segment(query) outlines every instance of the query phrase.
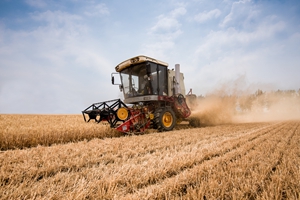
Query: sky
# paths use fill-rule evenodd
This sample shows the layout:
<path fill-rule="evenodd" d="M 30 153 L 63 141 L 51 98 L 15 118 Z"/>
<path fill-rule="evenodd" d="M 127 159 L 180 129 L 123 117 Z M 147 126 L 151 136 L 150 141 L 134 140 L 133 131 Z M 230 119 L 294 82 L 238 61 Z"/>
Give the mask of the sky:
<path fill-rule="evenodd" d="M 300 90 L 300 0 L 142 0 L 63 0 L 0 0 L 0 114 L 78 114 L 93 103 L 124 97 L 118 87 L 111 84 L 111 74 L 120 62 L 138 55 L 146 55 L 167 62 L 170 68 L 174 68 L 175 64 L 180 64 L 181 70 L 184 74 L 186 91 L 192 88 L 194 94 L 206 96 L 219 88 L 228 88 L 229 92 L 237 88 L 241 90 Z"/>

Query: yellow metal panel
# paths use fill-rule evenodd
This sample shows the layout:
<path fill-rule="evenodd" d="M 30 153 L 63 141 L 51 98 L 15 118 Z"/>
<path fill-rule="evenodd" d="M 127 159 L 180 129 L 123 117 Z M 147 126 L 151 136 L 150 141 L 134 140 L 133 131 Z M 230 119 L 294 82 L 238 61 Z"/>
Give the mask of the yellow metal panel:
<path fill-rule="evenodd" d="M 139 56 L 137 56 L 129 59 L 122 62 L 118 65 L 115 68 L 116 72 L 119 72 L 127 68 L 133 64 L 144 63 L 142 62 L 150 61 L 167 67 L 168 65 L 168 63 L 146 56 L 142 55 Z"/>

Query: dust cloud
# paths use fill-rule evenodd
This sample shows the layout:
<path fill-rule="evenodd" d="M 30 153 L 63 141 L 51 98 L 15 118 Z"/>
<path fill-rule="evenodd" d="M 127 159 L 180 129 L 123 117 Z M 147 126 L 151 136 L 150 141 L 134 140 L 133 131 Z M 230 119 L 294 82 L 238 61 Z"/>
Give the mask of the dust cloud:
<path fill-rule="evenodd" d="M 245 77 L 239 77 L 239 78 L 231 82 L 221 84 L 219 88 L 205 96 L 198 96 L 191 106 L 192 113 L 191 117 L 195 117 L 199 118 L 202 125 L 213 125 L 233 123 L 260 122 L 290 120 L 300 120 L 300 88 L 298 91 L 292 90 L 276 90 L 264 91 L 260 89 L 253 90 L 253 86 L 246 84 Z"/>

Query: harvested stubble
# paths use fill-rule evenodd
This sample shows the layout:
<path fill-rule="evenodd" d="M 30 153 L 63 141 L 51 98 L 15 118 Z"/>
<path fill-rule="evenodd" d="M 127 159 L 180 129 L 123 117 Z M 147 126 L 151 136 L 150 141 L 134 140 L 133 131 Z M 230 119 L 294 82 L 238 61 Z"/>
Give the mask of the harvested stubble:
<path fill-rule="evenodd" d="M 89 140 L 96 137 L 100 138 L 109 137 L 120 136 L 120 134 L 114 131 L 107 126 L 93 123 L 84 123 L 83 119 L 81 115 L 0 115 L 0 150 L 18 149 L 34 147 L 38 145 L 48 146 L 54 144 L 80 141 L 85 139 Z"/>
<path fill-rule="evenodd" d="M 285 122 L 283 123 L 254 123 L 209 127 L 198 129 L 181 130 L 169 132 L 117 138 L 95 139 L 87 141 L 27 149 L 6 151 L 0 154 L 1 168 L 0 169 L 1 199 L 14 199 L 18 198 L 39 199 L 174 199 L 204 199 L 202 198 L 239 199 L 244 198 L 273 199 L 273 197 L 297 199 L 299 195 L 300 181 L 299 160 L 300 150 L 298 145 L 300 141 L 299 122 Z M 278 189 L 274 190 L 274 184 Z"/>

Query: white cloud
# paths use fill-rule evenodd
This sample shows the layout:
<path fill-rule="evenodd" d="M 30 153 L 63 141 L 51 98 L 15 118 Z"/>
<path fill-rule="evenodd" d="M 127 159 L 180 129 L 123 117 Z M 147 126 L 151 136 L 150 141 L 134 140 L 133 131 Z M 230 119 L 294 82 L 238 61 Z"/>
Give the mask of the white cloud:
<path fill-rule="evenodd" d="M 179 5 L 181 6 L 177 8 L 172 11 L 171 10 L 170 16 L 174 18 L 176 18 L 180 16 L 182 16 L 186 14 L 186 10 L 184 6 L 183 5 Z"/>
<path fill-rule="evenodd" d="M 151 33 L 154 34 L 158 34 L 167 32 L 171 32 L 175 30 L 175 31 L 179 29 L 180 28 L 180 24 L 176 18 L 171 17 L 167 17 L 163 15 L 162 15 L 158 17 L 159 19 L 157 23 L 151 28 Z"/>
<path fill-rule="evenodd" d="M 239 0 L 241 1 L 233 2 L 232 4 L 230 13 L 228 14 L 220 24 L 221 27 L 228 27 L 232 26 L 237 27 L 244 27 L 244 28 L 250 25 L 250 24 L 254 24 L 255 22 L 259 22 L 259 16 L 261 13 L 260 9 L 250 0 Z"/>
<path fill-rule="evenodd" d="M 100 4 L 90 5 L 85 8 L 84 14 L 87 16 L 92 17 L 104 15 L 108 15 L 110 13 L 109 10 L 105 4 L 101 3 Z"/>
<path fill-rule="evenodd" d="M 185 15 L 186 11 L 186 9 L 182 7 L 178 8 L 177 8 L 172 11 L 167 15 L 160 15 L 157 22 L 150 30 L 150 34 L 167 34 L 173 32 L 175 32 L 180 29 L 181 24 L 178 20 L 177 18 L 183 15 Z"/>
<path fill-rule="evenodd" d="M 150 27 L 149 35 L 154 41 L 153 43 L 151 39 L 145 46 L 145 47 L 144 51 L 148 54 L 155 56 L 164 57 L 166 57 L 166 51 L 174 47 L 175 41 L 183 32 L 181 29 L 181 25 L 182 25 L 179 19 L 179 17 L 186 15 L 186 11 L 185 7 L 181 6 L 177 8 L 176 8 L 167 14 L 163 14 L 159 16 L 158 15 L 157 21 L 154 26 Z"/>
<path fill-rule="evenodd" d="M 199 78 L 198 84 L 202 86 L 197 90 L 210 90 L 221 81 L 234 79 L 241 74 L 245 75 L 254 83 L 258 83 L 266 85 L 270 84 L 274 86 L 272 89 L 288 88 L 297 89 L 297 85 L 300 81 L 295 78 L 294 74 L 297 72 L 299 57 L 300 47 L 299 41 L 297 41 L 297 34 L 292 34 L 293 30 L 289 27 L 289 23 L 279 16 L 273 13 L 265 14 L 261 6 L 253 5 L 253 1 L 239 1 L 232 4 L 231 12 L 225 18 L 219 27 L 212 30 L 204 37 L 195 52 L 194 70 Z M 294 46 L 290 43 L 294 40 Z"/>
<path fill-rule="evenodd" d="M 194 18 L 195 20 L 196 21 L 200 23 L 203 23 L 209 20 L 214 18 L 218 18 L 221 14 L 221 11 L 219 9 L 215 9 L 210 11 L 209 12 L 205 11 L 196 15 Z"/>
<path fill-rule="evenodd" d="M 247 51 L 247 49 L 253 45 L 257 46 L 257 48 L 264 43 L 267 44 L 275 38 L 276 34 L 281 32 L 285 30 L 286 26 L 283 21 L 274 21 L 267 16 L 266 19 L 262 19 L 261 24 L 258 24 L 255 30 L 249 32 L 236 30 L 235 28 L 230 28 L 223 30 L 215 31 L 211 31 L 206 37 L 201 45 L 197 49 L 196 53 L 200 55 L 207 55 L 207 59 L 213 59 L 213 57 L 217 57 L 219 55 L 225 54 L 233 49 L 242 49 L 243 51 Z"/>

